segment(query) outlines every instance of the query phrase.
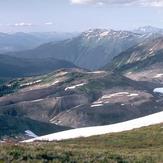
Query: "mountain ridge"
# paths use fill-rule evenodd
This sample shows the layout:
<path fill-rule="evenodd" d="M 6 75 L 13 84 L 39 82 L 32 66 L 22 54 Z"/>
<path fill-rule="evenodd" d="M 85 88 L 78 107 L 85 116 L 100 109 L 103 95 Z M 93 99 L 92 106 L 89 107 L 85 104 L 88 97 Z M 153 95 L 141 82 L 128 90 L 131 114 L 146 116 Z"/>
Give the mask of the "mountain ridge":
<path fill-rule="evenodd" d="M 29 49 L 32 49 L 37 47 L 41 45 L 42 44 L 53 41 L 55 42 L 63 40 L 70 38 L 71 38 L 78 35 L 78 34 L 65 33 L 49 32 L 35 32 L 27 33 L 23 32 L 11 33 L 2 33 L 1 31 L 0 36 L 0 53 L 4 53 L 16 51 L 21 51 Z"/>
<path fill-rule="evenodd" d="M 0 74 L 1 78 L 9 78 L 22 77 L 42 74 L 62 68 L 71 68 L 76 67 L 75 65 L 67 61 L 60 60 L 52 58 L 36 59 L 28 58 L 20 58 L 12 56 L 4 55 L 0 55 Z"/>
<path fill-rule="evenodd" d="M 158 75 L 158 74 L 162 74 L 163 60 L 163 37 L 159 37 L 154 39 L 145 41 L 145 42 L 133 47 L 122 53 L 118 56 L 114 58 L 112 64 L 109 64 L 104 67 L 107 69 L 121 72 L 125 74 L 126 74 L 127 77 L 131 77 L 133 80 L 137 80 L 148 81 L 154 82 L 162 84 L 162 80 L 161 76 L 159 77 L 154 77 Z M 152 74 L 149 77 L 148 73 Z"/>
<path fill-rule="evenodd" d="M 8 55 L 25 58 L 32 58 L 30 57 L 38 58 L 53 57 L 57 59 L 61 59 L 69 61 L 80 67 L 93 70 L 104 66 L 107 62 L 111 62 L 111 60 L 121 52 L 126 50 L 131 47 L 145 40 L 148 36 L 135 33 L 128 31 L 120 31 L 101 29 L 92 29 L 94 30 L 89 30 L 74 38 L 55 43 L 53 42 L 42 45 L 37 48 L 36 49 L 22 52 L 12 53 L 8 53 Z"/>

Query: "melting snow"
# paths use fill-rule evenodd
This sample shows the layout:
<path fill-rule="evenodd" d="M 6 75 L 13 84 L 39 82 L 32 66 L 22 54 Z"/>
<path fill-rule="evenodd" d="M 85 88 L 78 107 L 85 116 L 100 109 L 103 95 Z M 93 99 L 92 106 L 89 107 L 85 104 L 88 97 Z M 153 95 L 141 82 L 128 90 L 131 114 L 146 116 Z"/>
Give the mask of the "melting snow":
<path fill-rule="evenodd" d="M 37 102 L 45 100 L 43 99 L 39 99 L 31 101 L 32 102 Z"/>
<path fill-rule="evenodd" d="M 156 88 L 152 91 L 155 93 L 162 93 L 163 95 L 163 88 Z"/>
<path fill-rule="evenodd" d="M 154 51 L 150 51 L 149 54 L 153 54 Z"/>
<path fill-rule="evenodd" d="M 102 74 L 107 72 L 105 71 L 91 71 L 93 72 L 89 72 L 87 73 L 94 74 Z"/>
<path fill-rule="evenodd" d="M 163 74 L 158 74 L 153 77 L 155 78 L 159 78 L 163 76 Z"/>
<path fill-rule="evenodd" d="M 97 104 L 92 104 L 91 107 L 98 107 L 103 106 L 103 104 L 99 104 L 101 103 Z"/>
<path fill-rule="evenodd" d="M 132 97 L 139 96 L 139 94 L 136 94 L 132 93 L 134 94 L 129 94 L 128 97 Z"/>
<path fill-rule="evenodd" d="M 126 92 L 118 92 L 120 93 L 116 93 L 109 95 L 105 95 L 100 98 L 102 99 L 106 99 L 118 96 L 127 95 L 130 93 Z"/>
<path fill-rule="evenodd" d="M 38 136 L 31 131 L 30 130 L 26 130 L 25 133 L 26 135 L 30 137 L 37 138 Z"/>
<path fill-rule="evenodd" d="M 20 87 L 28 86 L 39 83 L 43 80 L 38 80 L 36 81 L 23 84 L 20 85 Z"/>
<path fill-rule="evenodd" d="M 58 79 L 57 81 L 53 82 L 52 85 L 54 85 L 60 82 Z"/>
<path fill-rule="evenodd" d="M 80 84 L 79 84 L 65 88 L 65 91 L 77 88 L 78 87 L 80 87 L 86 84 L 87 83 L 82 83 Z"/>
<path fill-rule="evenodd" d="M 109 33 L 109 31 L 104 31 L 106 32 L 102 32 L 100 35 L 100 37 L 104 37 L 108 35 Z"/>
<path fill-rule="evenodd" d="M 55 75 L 57 76 L 63 76 L 69 73 L 65 71 L 64 72 L 60 72 Z"/>
<path fill-rule="evenodd" d="M 111 102 L 109 101 L 113 98 L 124 96 L 127 97 L 135 97 L 140 95 L 136 93 L 122 92 L 117 92 L 119 93 L 107 94 L 109 95 L 104 95 L 96 101 L 92 103 L 91 107 L 102 106 L 103 104 L 107 104 Z"/>
<path fill-rule="evenodd" d="M 110 125 L 102 126 L 90 127 L 74 129 L 69 130 L 56 133 L 39 137 L 32 139 L 24 141 L 22 142 L 31 142 L 39 140 L 42 141 L 56 141 L 70 139 L 84 137 L 88 137 L 93 136 L 106 134 L 120 132 L 126 131 L 134 129 L 152 125 L 163 123 L 163 111 L 158 113 L 157 113 L 143 117 L 128 121 L 120 123 Z"/>

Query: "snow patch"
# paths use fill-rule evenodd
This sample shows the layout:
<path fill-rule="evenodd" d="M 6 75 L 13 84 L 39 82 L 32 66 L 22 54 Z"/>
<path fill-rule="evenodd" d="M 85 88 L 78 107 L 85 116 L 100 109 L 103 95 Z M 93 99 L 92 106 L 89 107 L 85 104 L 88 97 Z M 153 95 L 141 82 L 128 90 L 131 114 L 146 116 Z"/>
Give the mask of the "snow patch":
<path fill-rule="evenodd" d="M 100 103 L 102 107 L 103 104 L 107 104 L 111 102 L 109 101 L 112 100 L 114 98 L 120 97 L 124 96 L 130 98 L 131 97 L 135 97 L 140 95 L 136 93 L 122 92 L 117 92 L 119 93 L 107 94 L 109 95 L 104 95 L 96 101 L 92 103 L 92 106 L 96 105 L 100 105 Z"/>
<path fill-rule="evenodd" d="M 65 88 L 65 91 L 74 89 L 78 87 L 80 87 L 86 84 L 87 83 L 82 83 L 80 84 L 79 84 Z"/>
<path fill-rule="evenodd" d="M 42 80 L 38 80 L 36 81 L 23 84 L 20 85 L 20 87 L 29 86 L 31 85 L 40 83 Z"/>
<path fill-rule="evenodd" d="M 58 141 L 62 140 L 78 138 L 83 137 L 87 137 L 101 135 L 105 134 L 121 132 L 130 130 L 147 126 L 163 123 L 163 111 L 158 113 L 157 113 L 143 117 L 128 121 L 110 125 L 102 126 L 90 127 L 74 129 L 69 130 L 56 133 L 39 137 L 32 139 L 24 141 L 23 142 L 29 143 L 27 142 L 42 141 Z"/>
<path fill-rule="evenodd" d="M 128 97 L 132 97 L 139 96 L 139 94 L 133 93 L 131 94 L 129 94 Z"/>
<path fill-rule="evenodd" d="M 163 94 L 163 88 L 156 88 L 152 91 L 155 93 L 159 93 Z"/>
<path fill-rule="evenodd" d="M 104 37 L 108 35 L 109 33 L 109 31 L 104 31 L 106 32 L 102 32 L 100 35 L 100 37 Z"/>
<path fill-rule="evenodd" d="M 54 85 L 60 82 L 59 80 L 55 81 L 51 84 Z"/>
<path fill-rule="evenodd" d="M 31 131 L 30 130 L 26 130 L 25 132 L 25 136 L 26 135 L 33 138 L 37 138 L 38 136 Z"/>
<path fill-rule="evenodd" d="M 154 78 L 158 78 L 163 77 L 163 74 L 158 74 L 154 76 Z"/>
<path fill-rule="evenodd" d="M 39 99 L 31 101 L 32 102 L 37 102 L 45 100 L 43 99 Z"/>
<path fill-rule="evenodd" d="M 63 76 L 69 73 L 65 71 L 61 72 L 60 72 L 56 74 L 56 77 L 61 76 Z"/>
<path fill-rule="evenodd" d="M 102 99 L 107 99 L 118 96 L 128 95 L 130 93 L 128 92 L 119 92 L 117 93 L 112 94 L 110 95 L 105 95 L 100 98 Z"/>
<path fill-rule="evenodd" d="M 92 108 L 95 107 L 99 107 L 104 105 L 102 104 L 98 103 L 100 104 L 92 104 L 91 106 Z"/>
<path fill-rule="evenodd" d="M 106 72 L 104 71 L 92 71 L 94 72 L 89 72 L 87 73 L 94 74 L 102 74 Z"/>

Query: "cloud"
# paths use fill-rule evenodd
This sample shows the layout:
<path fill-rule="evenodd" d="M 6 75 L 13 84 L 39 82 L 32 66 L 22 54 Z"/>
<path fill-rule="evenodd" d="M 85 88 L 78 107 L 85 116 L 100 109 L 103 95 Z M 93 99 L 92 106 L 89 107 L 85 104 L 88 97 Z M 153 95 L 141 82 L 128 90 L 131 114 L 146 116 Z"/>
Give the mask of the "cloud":
<path fill-rule="evenodd" d="M 11 23 L 5 24 L 0 24 L 0 26 L 1 26 L 16 27 L 14 28 L 18 27 L 16 28 L 23 27 L 31 27 L 42 26 L 46 26 L 44 25 L 49 26 L 50 26 L 54 24 L 53 22 L 48 22 L 37 24 L 30 23 L 24 22 L 17 22 L 19 23 L 9 24 Z"/>
<path fill-rule="evenodd" d="M 10 26 L 21 27 L 29 27 L 34 25 L 32 23 L 28 23 L 20 22 L 21 23 L 16 23 Z"/>
<path fill-rule="evenodd" d="M 45 25 L 53 25 L 53 22 L 46 22 Z"/>
<path fill-rule="evenodd" d="M 94 4 L 101 5 L 106 4 L 111 5 L 126 6 L 140 6 L 147 7 L 145 6 L 154 7 L 163 7 L 163 0 L 69 0 L 72 2 L 70 3 L 77 4 Z"/>
<path fill-rule="evenodd" d="M 83 4 L 96 3 L 97 0 L 71 0 L 72 3 L 77 4 Z"/>

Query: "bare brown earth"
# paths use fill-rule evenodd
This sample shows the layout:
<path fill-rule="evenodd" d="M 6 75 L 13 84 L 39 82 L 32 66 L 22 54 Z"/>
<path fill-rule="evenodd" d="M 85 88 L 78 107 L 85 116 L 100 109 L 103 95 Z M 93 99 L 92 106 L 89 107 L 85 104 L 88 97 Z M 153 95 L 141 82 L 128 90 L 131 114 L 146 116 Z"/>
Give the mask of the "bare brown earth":
<path fill-rule="evenodd" d="M 122 73 L 127 77 L 128 77 L 133 80 L 140 81 L 144 81 L 156 84 L 156 86 L 162 86 L 163 84 L 163 70 L 162 72 L 163 66 L 163 37 L 159 37 L 161 38 L 154 38 L 150 40 L 147 40 L 142 43 L 135 46 L 122 53 L 118 56 L 114 58 L 112 63 L 107 65 L 105 69 L 113 70 L 117 72 Z"/>
<path fill-rule="evenodd" d="M 154 87 L 149 84 L 144 82 L 134 81 L 115 73 L 102 71 L 92 72 L 88 72 L 78 69 L 65 69 L 42 76 L 39 76 L 31 78 L 17 79 L 18 80 L 6 84 L 11 86 L 13 83 L 17 82 L 18 86 L 13 93 L 0 97 L 0 115 L 10 116 L 14 118 L 28 118 L 40 122 L 53 124 L 61 126 L 66 126 L 75 128 L 77 127 L 81 127 L 110 124 L 124 121 L 158 112 L 163 110 L 163 97 L 153 93 Z"/>
<path fill-rule="evenodd" d="M 160 84 L 163 85 L 163 63 L 159 63 L 155 64 L 151 66 L 150 66 L 142 71 L 134 72 L 129 72 L 125 74 L 125 76 L 134 80 L 139 81 L 148 81 L 154 83 Z"/>

